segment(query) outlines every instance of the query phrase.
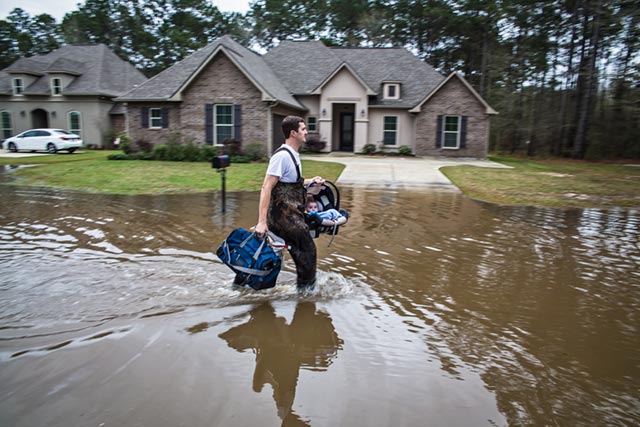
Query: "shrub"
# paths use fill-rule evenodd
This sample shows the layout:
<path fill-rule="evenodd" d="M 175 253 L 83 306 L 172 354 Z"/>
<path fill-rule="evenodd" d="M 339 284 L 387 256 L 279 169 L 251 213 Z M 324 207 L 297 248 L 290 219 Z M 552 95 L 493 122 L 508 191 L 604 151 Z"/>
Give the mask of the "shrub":
<path fill-rule="evenodd" d="M 123 153 L 120 153 L 116 154 L 112 154 L 107 157 L 109 161 L 110 160 L 129 160 L 128 155 Z"/>
<path fill-rule="evenodd" d="M 202 161 L 206 161 L 210 162 L 214 156 L 218 154 L 218 150 L 214 147 L 213 146 L 205 145 L 200 148 Z"/>
<path fill-rule="evenodd" d="M 119 146 L 125 154 L 128 154 L 132 152 L 131 147 L 131 142 L 129 138 L 125 135 L 121 135 L 120 138 L 119 136 L 120 140 Z"/>
<path fill-rule="evenodd" d="M 370 143 L 363 145 L 362 153 L 367 154 L 374 154 L 377 150 L 376 145 L 371 143 Z"/>
<path fill-rule="evenodd" d="M 182 161 L 185 159 L 183 147 L 177 141 L 171 140 L 166 144 L 166 151 L 164 160 L 171 161 Z"/>
<path fill-rule="evenodd" d="M 252 161 L 260 161 L 266 159 L 266 151 L 264 145 L 260 143 L 251 143 L 246 146 L 243 151 L 243 155 L 247 157 Z"/>
<path fill-rule="evenodd" d="M 138 139 L 140 140 L 136 140 L 135 144 L 137 147 L 137 151 L 143 152 L 146 153 L 151 153 L 153 149 L 153 144 L 143 139 Z"/>
<path fill-rule="evenodd" d="M 401 155 L 406 156 L 410 156 L 412 155 L 412 151 L 411 148 L 405 145 L 403 145 L 399 147 L 398 152 Z"/>
<path fill-rule="evenodd" d="M 153 148 L 153 154 L 155 159 L 158 160 L 166 160 L 167 158 L 167 145 L 165 144 L 158 144 L 160 145 L 155 145 Z"/>
<path fill-rule="evenodd" d="M 244 156 L 231 156 L 230 158 L 230 162 L 233 163 L 250 163 L 251 161 L 252 160 L 248 157 Z"/>
<path fill-rule="evenodd" d="M 224 153 L 230 156 L 237 156 L 241 154 L 241 142 L 234 139 L 228 139 L 223 141 L 224 150 L 223 148 Z"/>
<path fill-rule="evenodd" d="M 320 135 L 315 133 L 313 134 L 307 134 L 306 142 L 303 148 L 303 151 L 312 152 L 316 152 L 314 153 L 320 152 L 324 149 L 326 145 L 326 141 L 320 139 Z"/>
<path fill-rule="evenodd" d="M 200 148 L 193 143 L 190 142 L 181 146 L 182 154 L 183 161 L 189 161 L 191 162 L 202 161 L 202 157 Z"/>

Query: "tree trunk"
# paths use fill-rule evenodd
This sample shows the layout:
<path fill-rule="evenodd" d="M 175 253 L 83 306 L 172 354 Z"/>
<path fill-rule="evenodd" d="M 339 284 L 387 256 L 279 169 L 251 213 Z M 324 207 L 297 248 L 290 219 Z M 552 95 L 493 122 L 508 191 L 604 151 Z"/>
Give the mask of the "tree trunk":
<path fill-rule="evenodd" d="M 596 60 L 598 52 L 598 46 L 600 42 L 601 0 L 598 0 L 593 23 L 593 30 L 590 42 L 589 51 L 585 61 L 586 75 L 584 85 L 579 102 L 579 112 L 573 149 L 571 157 L 580 159 L 584 157 L 587 147 L 587 138 L 592 99 L 595 92 L 596 82 Z"/>
<path fill-rule="evenodd" d="M 567 113 L 568 109 L 568 99 L 569 93 L 574 87 L 574 76 L 573 59 L 575 52 L 576 20 L 579 6 L 579 2 L 576 2 L 575 8 L 569 23 L 572 32 L 568 55 L 566 76 L 562 93 L 559 117 L 560 121 L 560 134 L 556 141 L 555 150 L 554 149 L 556 155 L 562 155 L 565 147 L 567 147 L 569 139 L 569 134 Z"/>

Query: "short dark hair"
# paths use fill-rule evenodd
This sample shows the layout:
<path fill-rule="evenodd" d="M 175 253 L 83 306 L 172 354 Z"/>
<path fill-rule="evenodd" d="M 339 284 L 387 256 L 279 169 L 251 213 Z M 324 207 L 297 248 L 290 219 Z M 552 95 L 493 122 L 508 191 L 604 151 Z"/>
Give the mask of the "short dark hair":
<path fill-rule="evenodd" d="M 304 119 L 298 116 L 286 116 L 282 122 L 282 129 L 285 139 L 289 138 L 291 131 L 298 131 L 299 127 L 299 123 L 304 123 Z"/>

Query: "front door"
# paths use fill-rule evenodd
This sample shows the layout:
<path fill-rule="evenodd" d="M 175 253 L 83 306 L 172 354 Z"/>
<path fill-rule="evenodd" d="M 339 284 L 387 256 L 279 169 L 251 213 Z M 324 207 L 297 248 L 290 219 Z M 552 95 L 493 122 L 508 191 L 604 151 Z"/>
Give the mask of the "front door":
<path fill-rule="evenodd" d="M 354 146 L 354 113 L 350 112 L 341 112 L 340 115 L 340 126 L 339 130 L 340 134 L 340 151 L 353 152 Z"/>
<path fill-rule="evenodd" d="M 33 128 L 48 128 L 49 126 L 48 114 L 45 110 L 41 109 L 36 109 L 31 112 L 31 119 Z"/>

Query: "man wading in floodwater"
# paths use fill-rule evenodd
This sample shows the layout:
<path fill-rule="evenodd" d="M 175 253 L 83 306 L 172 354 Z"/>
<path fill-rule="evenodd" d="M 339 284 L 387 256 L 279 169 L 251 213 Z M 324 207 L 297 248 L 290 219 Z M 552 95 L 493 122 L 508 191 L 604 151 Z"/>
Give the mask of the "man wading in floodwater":
<path fill-rule="evenodd" d="M 306 204 L 306 186 L 313 182 L 320 184 L 324 184 L 324 179 L 318 176 L 306 180 L 302 178 L 301 163 L 298 151 L 306 141 L 307 129 L 303 119 L 296 116 L 286 116 L 282 122 L 282 128 L 285 138 L 285 142 L 274 154 L 270 160 L 261 191 L 259 204 L 258 223 L 255 228 L 257 235 L 262 236 L 269 230 L 284 239 L 290 247 L 289 251 L 296 265 L 298 289 L 308 289 L 314 286 L 316 279 L 316 248 L 305 220 L 304 212 Z"/>

